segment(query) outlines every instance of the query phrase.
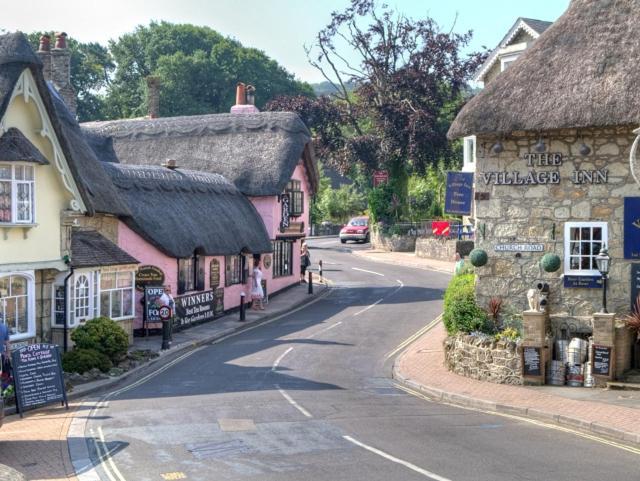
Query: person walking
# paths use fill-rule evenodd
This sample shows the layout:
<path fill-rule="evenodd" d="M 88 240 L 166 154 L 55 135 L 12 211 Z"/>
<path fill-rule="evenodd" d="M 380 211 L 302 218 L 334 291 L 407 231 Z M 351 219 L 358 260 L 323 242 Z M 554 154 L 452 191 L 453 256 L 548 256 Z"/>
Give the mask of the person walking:
<path fill-rule="evenodd" d="M 303 283 L 307 282 L 305 277 L 306 271 L 311 264 L 311 260 L 309 251 L 306 243 L 304 241 L 301 246 L 301 265 L 300 282 Z"/>
<path fill-rule="evenodd" d="M 260 265 L 260 259 L 254 259 L 254 265 L 252 279 L 252 287 L 251 291 L 252 303 L 252 310 L 266 310 L 263 304 L 264 292 L 262 286 L 263 273 L 262 273 Z"/>

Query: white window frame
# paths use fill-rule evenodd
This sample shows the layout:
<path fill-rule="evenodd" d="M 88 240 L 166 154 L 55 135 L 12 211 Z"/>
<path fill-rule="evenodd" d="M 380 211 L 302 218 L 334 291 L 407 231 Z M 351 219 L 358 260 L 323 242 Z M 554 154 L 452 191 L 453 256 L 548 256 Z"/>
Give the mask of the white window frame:
<path fill-rule="evenodd" d="M 0 158 L 0 167 L 4 168 L 8 167 L 11 171 L 11 179 L 0 179 L 0 183 L 10 183 L 11 187 L 11 221 L 0 221 L 0 225 L 7 224 L 11 224 L 32 225 L 36 223 L 36 206 L 35 183 L 36 170 L 34 165 L 30 163 L 9 162 L 3 162 Z M 18 185 L 28 185 L 30 193 L 30 218 L 26 220 L 18 220 Z M 32 173 L 32 180 L 20 180 L 16 179 L 16 167 L 20 167 L 29 168 Z"/>
<path fill-rule="evenodd" d="M 109 293 L 109 302 L 106 306 L 100 299 L 100 315 L 111 318 L 113 320 L 121 320 L 135 318 L 135 271 L 124 271 L 122 272 L 111 272 L 100 274 L 100 282 L 102 282 L 103 275 L 115 274 L 115 287 L 108 289 L 102 289 L 101 284 L 99 286 L 99 294 L 101 300 L 103 293 Z M 111 312 L 113 297 L 115 295 L 121 295 L 121 306 L 124 306 L 124 291 L 126 291 L 129 290 L 131 294 L 131 314 L 115 317 L 111 317 Z M 118 279 L 127 275 L 130 276 L 131 283 L 130 287 L 118 287 Z"/>
<path fill-rule="evenodd" d="M 597 268 L 588 270 L 584 269 L 571 269 L 570 266 L 571 265 L 570 261 L 571 255 L 570 244 L 572 241 L 570 237 L 570 232 L 572 228 L 596 228 L 598 227 L 602 229 L 602 238 L 601 242 L 603 247 L 608 245 L 608 226 L 607 222 L 566 222 L 564 228 L 564 274 L 569 275 L 579 275 L 586 276 L 601 275 Z"/>
<path fill-rule="evenodd" d="M 476 162 L 476 136 L 467 136 L 463 138 L 463 164 L 466 166 L 474 166 Z"/>
<path fill-rule="evenodd" d="M 27 323 L 28 329 L 26 333 L 14 334 L 10 335 L 10 339 L 12 342 L 35 337 L 35 276 L 33 271 L 16 271 L 18 272 L 1 273 L 0 278 L 20 276 L 27 279 Z"/>
<path fill-rule="evenodd" d="M 516 54 L 505 55 L 500 58 L 501 66 L 501 72 L 504 72 L 509 65 L 513 62 L 519 57 L 520 53 L 516 53 Z"/>

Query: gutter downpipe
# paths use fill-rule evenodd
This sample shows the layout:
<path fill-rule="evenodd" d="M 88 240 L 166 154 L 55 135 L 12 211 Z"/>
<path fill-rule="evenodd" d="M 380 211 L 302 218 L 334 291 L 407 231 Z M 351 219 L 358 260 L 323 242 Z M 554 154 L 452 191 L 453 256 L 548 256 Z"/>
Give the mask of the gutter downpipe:
<path fill-rule="evenodd" d="M 74 267 L 71 265 L 69 274 L 65 277 L 64 282 L 64 304 L 63 315 L 64 319 L 63 338 L 63 351 L 65 354 L 68 350 L 68 341 L 67 337 L 68 331 L 68 286 L 68 282 L 71 277 L 74 273 Z"/>

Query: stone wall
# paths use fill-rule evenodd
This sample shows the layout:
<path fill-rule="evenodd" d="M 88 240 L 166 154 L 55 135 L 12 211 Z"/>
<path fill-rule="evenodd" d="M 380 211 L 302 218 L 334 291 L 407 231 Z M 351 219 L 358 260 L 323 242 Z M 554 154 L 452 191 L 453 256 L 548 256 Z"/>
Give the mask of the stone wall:
<path fill-rule="evenodd" d="M 521 353 L 519 348 L 515 342 L 507 341 L 497 341 L 491 338 L 484 338 L 462 334 L 447 337 L 444 342 L 445 366 L 451 371 L 457 374 L 474 379 L 502 384 L 523 385 L 522 374 Z"/>
<path fill-rule="evenodd" d="M 436 259 L 450 261 L 455 261 L 455 254 L 458 253 L 464 257 L 468 255 L 474 247 L 474 242 L 466 240 L 458 240 L 442 238 L 417 238 L 415 245 L 415 253 L 417 257 Z"/>
<path fill-rule="evenodd" d="M 607 247 L 612 258 L 608 294 L 609 312 L 625 313 L 629 311 L 631 261 L 623 259 L 623 221 L 625 196 L 640 196 L 640 189 L 633 179 L 629 166 L 629 151 L 635 137 L 630 128 L 561 130 L 539 134 L 518 132 L 500 140 L 505 150 L 497 155 L 491 149 L 498 139 L 494 137 L 477 137 L 478 160 L 475 181 L 475 192 L 488 194 L 488 200 L 476 200 L 476 247 L 483 249 L 489 254 L 489 264 L 477 270 L 476 294 L 479 305 L 485 306 L 491 297 L 498 296 L 518 310 L 526 309 L 526 291 L 542 280 L 550 285 L 550 309 L 552 328 L 567 322 L 577 325 L 579 329 L 588 330 L 592 313 L 600 309 L 602 300 L 601 288 L 564 288 L 562 276 L 565 268 L 564 253 L 564 224 L 571 221 L 608 222 Z M 543 244 L 544 252 L 496 252 L 496 245 L 508 243 Z M 544 141 L 547 153 L 558 153 L 561 157 L 541 165 L 538 158 L 530 165 L 528 155 L 536 152 L 534 147 L 541 137 Z M 538 264 L 544 253 L 557 253 L 563 261 L 560 270 L 554 273 L 545 273 Z M 592 181 L 581 174 L 583 182 L 579 184 L 575 172 L 599 172 Z M 587 155 L 581 155 L 578 150 L 583 141 L 592 151 Z"/>
<path fill-rule="evenodd" d="M 395 252 L 414 252 L 416 244 L 416 236 L 400 235 L 395 234 L 390 236 L 383 234 L 377 230 L 372 229 L 370 233 L 372 248 L 380 250 Z"/>

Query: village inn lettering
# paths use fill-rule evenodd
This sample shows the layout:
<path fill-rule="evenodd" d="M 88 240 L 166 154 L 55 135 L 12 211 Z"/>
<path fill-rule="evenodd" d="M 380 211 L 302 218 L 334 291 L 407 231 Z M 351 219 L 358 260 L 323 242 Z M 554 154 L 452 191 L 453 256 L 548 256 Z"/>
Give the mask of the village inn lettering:
<path fill-rule="evenodd" d="M 564 159 L 561 153 L 524 153 L 523 158 L 527 167 L 533 167 L 534 169 L 524 173 L 518 171 L 486 172 L 482 173 L 481 175 L 485 185 L 526 185 L 549 184 L 559 184 L 561 179 L 559 171 L 536 171 L 535 168 L 542 167 L 560 167 L 563 163 Z M 574 170 L 571 175 L 571 181 L 575 184 L 602 184 L 608 182 L 608 169 L 601 169 L 599 170 Z"/>

